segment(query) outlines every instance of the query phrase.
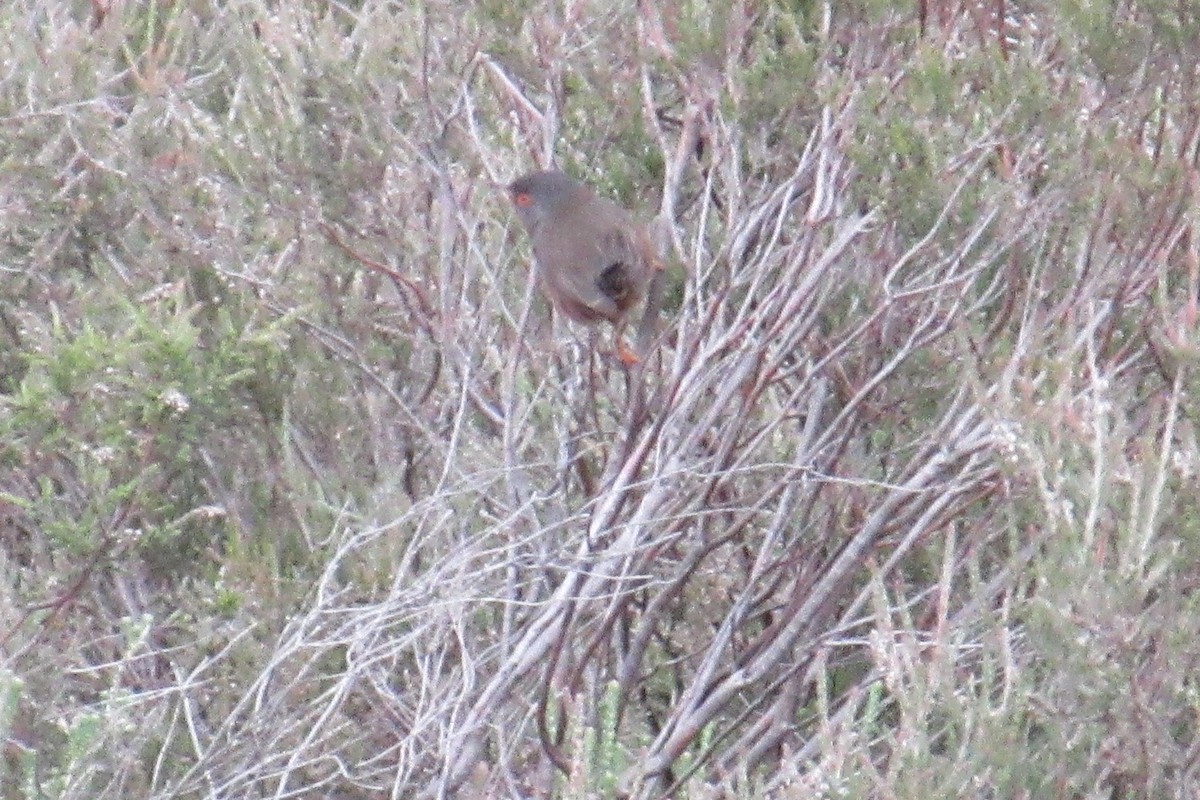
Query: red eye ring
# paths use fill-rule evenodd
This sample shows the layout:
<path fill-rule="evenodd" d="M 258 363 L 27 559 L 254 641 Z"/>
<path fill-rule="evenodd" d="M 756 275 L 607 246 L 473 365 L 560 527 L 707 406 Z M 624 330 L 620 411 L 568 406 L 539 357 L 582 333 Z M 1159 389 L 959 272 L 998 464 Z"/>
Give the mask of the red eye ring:
<path fill-rule="evenodd" d="M 525 192 L 517 192 L 514 196 L 514 202 L 518 207 L 527 207 L 533 204 L 533 198 L 529 193 Z"/>

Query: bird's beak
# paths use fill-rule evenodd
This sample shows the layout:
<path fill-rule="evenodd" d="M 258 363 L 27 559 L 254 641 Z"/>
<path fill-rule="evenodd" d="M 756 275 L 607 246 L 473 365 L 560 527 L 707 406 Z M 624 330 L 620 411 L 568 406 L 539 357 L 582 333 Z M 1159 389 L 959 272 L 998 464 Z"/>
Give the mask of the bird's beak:
<path fill-rule="evenodd" d="M 512 189 L 511 184 L 503 184 L 490 179 L 486 179 L 485 184 L 490 190 L 503 193 L 511 197 Z"/>

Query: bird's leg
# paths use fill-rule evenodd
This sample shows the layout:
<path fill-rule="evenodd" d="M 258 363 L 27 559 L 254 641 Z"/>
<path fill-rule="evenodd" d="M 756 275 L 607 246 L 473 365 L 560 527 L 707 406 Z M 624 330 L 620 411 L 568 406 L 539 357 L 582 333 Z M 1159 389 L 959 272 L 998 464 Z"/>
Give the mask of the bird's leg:
<path fill-rule="evenodd" d="M 616 356 L 621 363 L 628 367 L 635 365 L 641 362 L 641 358 L 624 342 L 623 331 L 626 326 L 622 323 L 613 325 L 614 335 L 614 349 Z"/>

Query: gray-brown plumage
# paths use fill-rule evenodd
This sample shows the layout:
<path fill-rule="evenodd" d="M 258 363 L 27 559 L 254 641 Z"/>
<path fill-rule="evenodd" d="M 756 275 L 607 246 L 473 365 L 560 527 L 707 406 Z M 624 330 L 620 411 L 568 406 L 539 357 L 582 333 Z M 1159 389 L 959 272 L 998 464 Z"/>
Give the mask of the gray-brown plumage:
<path fill-rule="evenodd" d="M 658 264 L 647 230 L 625 210 L 559 170 L 533 172 L 509 184 L 508 193 L 531 240 L 540 287 L 557 310 L 576 321 L 589 324 L 606 320 L 614 325 L 619 358 L 628 363 L 639 360 L 624 344 L 621 335 L 630 311 L 645 297 Z"/>

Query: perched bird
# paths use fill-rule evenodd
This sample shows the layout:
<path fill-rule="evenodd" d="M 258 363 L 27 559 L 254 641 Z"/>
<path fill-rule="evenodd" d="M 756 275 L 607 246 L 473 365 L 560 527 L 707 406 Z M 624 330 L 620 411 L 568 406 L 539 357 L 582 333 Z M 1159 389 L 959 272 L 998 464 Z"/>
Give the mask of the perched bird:
<path fill-rule="evenodd" d="M 621 335 L 633 308 L 661 283 L 653 278 L 661 268 L 646 228 L 634 220 L 630 213 L 606 198 L 597 196 L 589 187 L 556 169 L 527 174 L 506 187 L 519 217 L 531 240 L 539 285 L 555 308 L 572 320 L 590 325 L 605 319 L 613 325 L 617 356 L 628 365 L 641 359 L 626 346 Z M 643 335 L 653 331 L 658 302 L 652 296 L 642 326 Z M 650 336 L 639 335 L 639 347 L 646 347 Z"/>

